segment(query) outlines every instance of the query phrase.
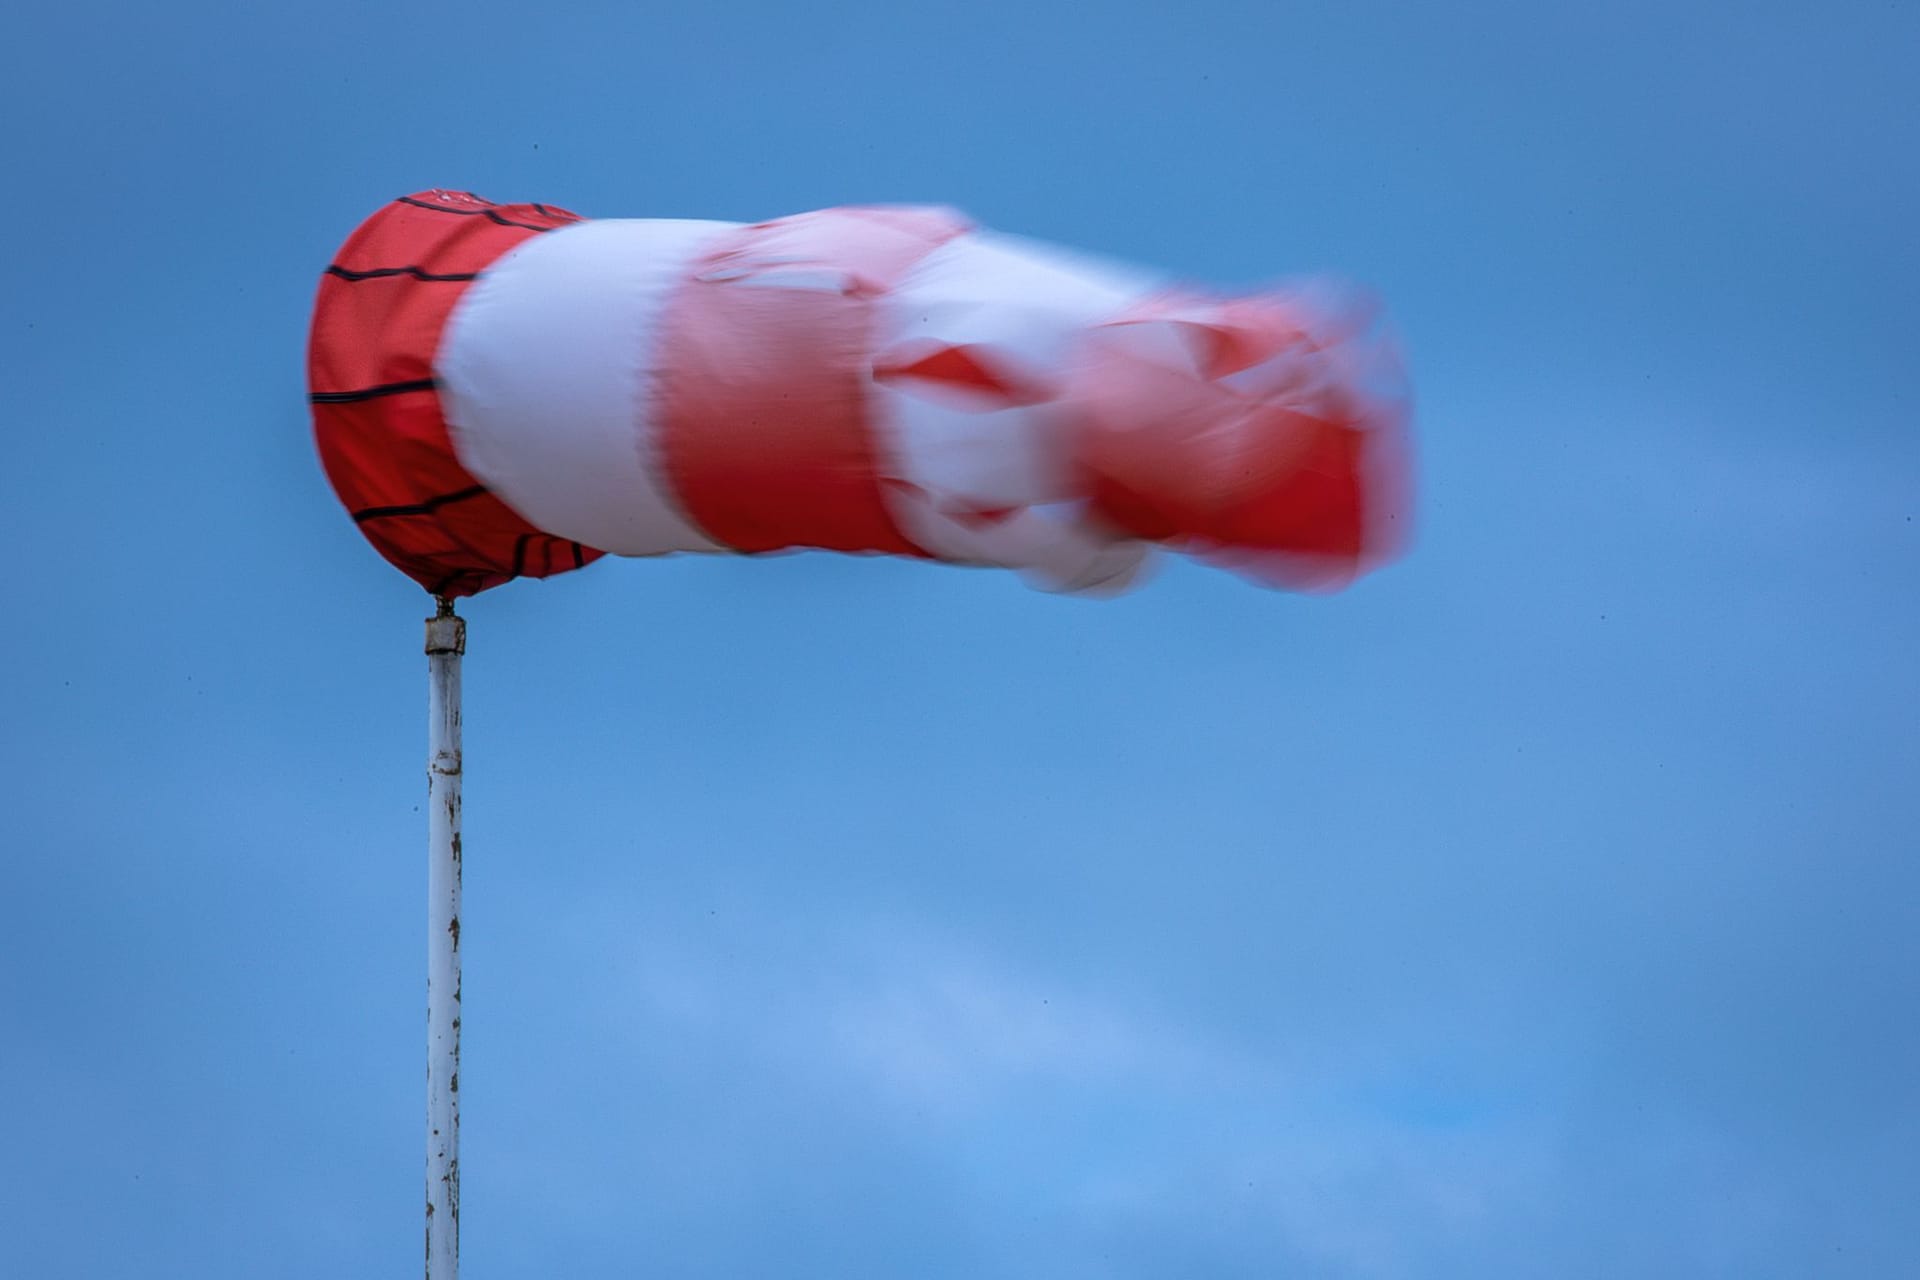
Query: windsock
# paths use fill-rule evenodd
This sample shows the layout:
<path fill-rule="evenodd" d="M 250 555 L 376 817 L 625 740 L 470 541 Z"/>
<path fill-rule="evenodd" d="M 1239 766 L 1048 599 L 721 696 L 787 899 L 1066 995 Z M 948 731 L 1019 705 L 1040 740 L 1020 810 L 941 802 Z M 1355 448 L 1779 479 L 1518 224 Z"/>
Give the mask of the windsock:
<path fill-rule="evenodd" d="M 840 207 L 757 223 L 664 219 L 587 219 L 548 204 L 494 204 L 468 193 L 432 190 L 395 200 L 358 227 L 323 274 L 311 334 L 308 371 L 316 441 L 330 483 L 374 548 L 431 593 L 450 598 L 582 567 L 604 554 L 762 553 L 811 548 L 1013 569 L 1044 590 L 1100 595 L 1126 590 L 1159 547 L 1221 564 L 1266 583 L 1302 589 L 1337 588 L 1385 560 L 1407 536 L 1406 402 L 1397 357 L 1370 314 L 1304 290 L 1225 298 L 1037 242 L 988 232 L 947 208 Z"/>

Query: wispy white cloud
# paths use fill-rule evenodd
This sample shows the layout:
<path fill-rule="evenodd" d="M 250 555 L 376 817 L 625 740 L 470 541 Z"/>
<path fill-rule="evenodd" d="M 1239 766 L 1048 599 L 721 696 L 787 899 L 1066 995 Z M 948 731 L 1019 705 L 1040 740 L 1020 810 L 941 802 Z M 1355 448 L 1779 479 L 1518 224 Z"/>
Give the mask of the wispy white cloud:
<path fill-rule="evenodd" d="M 1558 1175 L 1549 1139 L 1489 1107 L 1436 1124 L 1397 1098 L 1380 1099 L 1343 1079 L 1252 1049 L 1142 1001 L 1005 962 L 983 947 L 908 922 L 869 919 L 801 930 L 764 922 L 751 964 L 727 941 L 653 929 L 629 931 L 616 977 L 580 1014 L 619 1026 L 634 1071 L 659 1070 L 658 1046 L 711 1070 L 722 1061 L 784 1100 L 780 1109 L 858 1115 L 901 1140 L 937 1151 L 967 1196 L 999 1213 L 1023 1207 L 1069 1227 L 1073 1250 L 1140 1232 L 1197 1247 L 1206 1240 L 1235 1267 L 1283 1256 L 1311 1260 L 1328 1274 L 1412 1275 L 1440 1241 L 1471 1238 L 1540 1196 Z"/>
<path fill-rule="evenodd" d="M 1657 1270 L 1679 1258 L 1696 1274 L 1769 1274 L 1769 1250 L 1809 1233 L 1824 1212 L 1797 1194 L 1808 1176 L 1788 1151 L 1758 1149 L 1677 1098 L 1604 1096 L 1566 1054 L 1578 1031 L 1529 1025 L 1559 1050 L 1518 1037 L 1479 1042 L 1465 1028 L 1363 1017 L 1330 1046 L 1326 1024 L 1260 1038 L 1247 1030 L 1244 1002 L 1223 1023 L 1125 984 L 1014 961 L 1008 948 L 923 921 L 799 904 L 734 904 L 722 915 L 645 916 L 605 902 L 564 929 L 567 967 L 593 978 L 556 997 L 550 1016 L 590 1051 L 568 1081 L 572 1096 L 538 1098 L 542 1119 L 516 1138 L 514 1194 L 586 1232 L 644 1209 L 675 1223 L 735 1221 L 745 1211 L 801 1224 L 881 1199 L 917 1224 L 895 1234 L 933 1233 L 967 1262 L 937 1273 L 1072 1276 L 1308 1274 L 1381 1278 L 1500 1274 L 1603 1275 L 1602 1257 Z M 575 1165 L 601 1170 L 590 1188 L 568 1176 Z M 1566 1248 L 1543 1261 L 1542 1241 L 1565 1239 Z M 1496 1017 L 1473 1025 L 1498 1038 Z"/>
<path fill-rule="evenodd" d="M 637 944 L 611 998 L 623 1003 L 618 1019 L 648 1035 L 670 1027 L 675 1034 L 726 1044 L 812 1078 L 842 1080 L 878 1099 L 950 1115 L 990 1108 L 1023 1090 L 1059 1088 L 1108 1089 L 1150 1086 L 1182 1091 L 1257 1081 L 1280 1088 L 1273 1066 L 1209 1039 L 1196 1029 L 1129 1007 L 1109 994 L 995 961 L 985 950 L 895 922 L 871 920 L 829 929 L 802 939 L 766 937 L 768 952 L 803 957 L 799 963 L 746 970 L 692 938 L 654 934 Z"/>

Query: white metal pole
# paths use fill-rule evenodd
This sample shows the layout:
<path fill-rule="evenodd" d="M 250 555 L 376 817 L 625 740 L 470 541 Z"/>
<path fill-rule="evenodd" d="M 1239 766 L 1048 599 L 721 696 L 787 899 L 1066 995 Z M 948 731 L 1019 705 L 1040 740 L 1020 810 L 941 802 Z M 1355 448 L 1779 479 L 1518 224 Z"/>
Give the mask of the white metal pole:
<path fill-rule="evenodd" d="M 430 678 L 429 723 L 428 1025 L 425 1274 L 428 1280 L 457 1280 L 459 1241 L 458 1091 L 459 1087 L 461 974 L 460 949 L 461 878 L 461 661 L 465 646 L 465 621 L 454 614 L 452 601 L 441 597 L 436 616 L 427 620 L 425 645 Z"/>

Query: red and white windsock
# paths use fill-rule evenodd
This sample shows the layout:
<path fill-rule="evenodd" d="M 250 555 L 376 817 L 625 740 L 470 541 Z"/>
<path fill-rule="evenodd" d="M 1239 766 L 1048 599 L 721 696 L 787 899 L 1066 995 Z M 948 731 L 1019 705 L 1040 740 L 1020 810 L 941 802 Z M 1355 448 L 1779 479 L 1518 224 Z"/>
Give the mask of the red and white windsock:
<path fill-rule="evenodd" d="M 1047 590 L 1103 594 L 1129 586 L 1156 545 L 1204 557 L 1281 586 L 1337 587 L 1381 561 L 1404 537 L 1406 489 L 1398 362 L 1369 325 L 1298 293 L 1222 298 L 1170 286 L 1155 276 L 979 229 L 948 209 L 904 207 L 837 208 L 754 224 L 658 219 L 587 220 L 548 205 L 496 205 L 466 193 L 430 190 L 388 204 L 353 233 L 322 280 L 310 342 L 310 381 L 317 442 L 330 481 L 376 549 L 431 592 L 452 597 L 579 567 L 598 556 L 829 549 L 1012 568 Z"/>

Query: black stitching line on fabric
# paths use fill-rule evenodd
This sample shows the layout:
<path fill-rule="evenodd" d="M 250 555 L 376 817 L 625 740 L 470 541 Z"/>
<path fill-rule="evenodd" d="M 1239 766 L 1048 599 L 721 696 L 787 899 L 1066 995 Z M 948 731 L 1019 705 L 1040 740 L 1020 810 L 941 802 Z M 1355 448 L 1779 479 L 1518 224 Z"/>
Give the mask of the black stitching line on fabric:
<path fill-rule="evenodd" d="M 476 485 L 468 488 L 436 496 L 418 503 L 366 508 L 352 513 L 352 518 L 357 524 L 381 518 L 430 514 L 441 507 L 488 493 L 484 486 Z"/>
<path fill-rule="evenodd" d="M 425 209 L 462 216 L 484 216 L 502 226 L 518 228 L 540 233 L 548 232 L 557 228 L 514 221 L 501 215 L 494 208 L 465 209 L 430 203 L 407 197 L 400 197 L 397 202 Z"/>
<path fill-rule="evenodd" d="M 341 391 L 313 392 L 308 396 L 311 404 L 336 404 L 353 403 L 388 396 L 424 390 L 434 390 L 438 385 L 435 379 L 427 378 Z"/>
<path fill-rule="evenodd" d="M 351 282 L 400 276 L 407 276 L 424 282 L 465 282 L 475 280 L 478 276 L 478 272 L 442 273 L 433 273 L 413 265 L 356 270 L 344 267 L 338 264 L 331 264 L 326 269 L 326 274 Z"/>

